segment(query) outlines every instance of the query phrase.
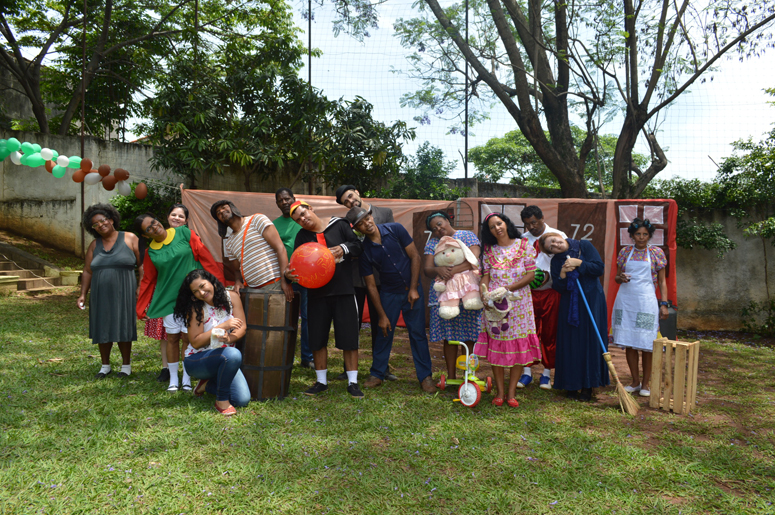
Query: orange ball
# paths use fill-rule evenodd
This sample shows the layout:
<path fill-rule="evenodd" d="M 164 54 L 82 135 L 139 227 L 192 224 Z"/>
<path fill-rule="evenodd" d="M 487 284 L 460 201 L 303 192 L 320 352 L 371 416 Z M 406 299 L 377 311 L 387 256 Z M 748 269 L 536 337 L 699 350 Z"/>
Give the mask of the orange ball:
<path fill-rule="evenodd" d="M 54 165 L 56 164 L 53 161 L 49 160 L 45 162 L 45 165 L 44 165 L 47 172 L 52 173 Z"/>
<path fill-rule="evenodd" d="M 111 168 L 109 165 L 103 164 L 97 169 L 98 173 L 102 176 L 105 177 L 110 174 Z"/>
<path fill-rule="evenodd" d="M 84 171 L 85 173 L 89 173 L 92 168 L 93 164 L 91 160 L 89 159 L 83 159 L 80 164 L 80 169 Z"/>
<path fill-rule="evenodd" d="M 121 168 L 117 168 L 119 169 L 114 170 L 113 174 L 116 178 L 118 180 L 124 180 L 128 179 L 129 175 L 129 173 L 125 170 Z"/>
<path fill-rule="evenodd" d="M 86 174 L 82 169 L 78 169 L 73 172 L 72 178 L 74 182 L 79 183 L 83 182 Z"/>
<path fill-rule="evenodd" d="M 291 257 L 289 267 L 295 270 L 295 272 L 299 277 L 298 281 L 301 286 L 314 289 L 324 286 L 333 278 L 336 264 L 332 252 L 325 246 L 314 242 L 310 242 L 302 245 L 294 251 Z"/>

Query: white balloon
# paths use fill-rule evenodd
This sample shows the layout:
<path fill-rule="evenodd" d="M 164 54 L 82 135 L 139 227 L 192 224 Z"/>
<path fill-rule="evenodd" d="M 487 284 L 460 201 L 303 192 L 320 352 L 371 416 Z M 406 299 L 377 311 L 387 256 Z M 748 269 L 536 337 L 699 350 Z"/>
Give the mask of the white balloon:
<path fill-rule="evenodd" d="M 21 159 L 22 155 L 17 151 L 13 151 L 10 155 L 11 160 L 14 164 L 19 165 L 21 164 Z"/>
<path fill-rule="evenodd" d="M 102 180 L 102 176 L 98 173 L 87 173 L 84 179 L 84 182 L 89 185 L 94 185 L 98 183 Z"/>
<path fill-rule="evenodd" d="M 67 156 L 61 155 L 57 158 L 56 162 L 58 166 L 67 167 L 69 163 L 69 159 Z"/>
<path fill-rule="evenodd" d="M 132 191 L 131 190 L 131 186 L 125 181 L 118 181 L 117 184 L 117 188 L 119 193 L 124 196 L 128 196 L 131 195 Z"/>
<path fill-rule="evenodd" d="M 40 154 L 43 159 L 47 161 L 52 160 L 53 156 L 53 152 L 51 149 L 47 148 L 43 148 L 42 150 L 41 148 Z"/>

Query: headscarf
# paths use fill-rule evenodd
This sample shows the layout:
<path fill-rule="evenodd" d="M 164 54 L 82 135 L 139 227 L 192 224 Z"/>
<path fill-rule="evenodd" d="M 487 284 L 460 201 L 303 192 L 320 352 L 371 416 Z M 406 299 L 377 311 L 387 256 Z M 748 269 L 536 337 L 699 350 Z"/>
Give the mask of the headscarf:
<path fill-rule="evenodd" d="M 431 231 L 430 222 L 433 218 L 439 217 L 439 216 L 444 218 L 448 221 L 451 221 L 449 215 L 444 212 L 440 211 L 438 211 L 431 213 L 426 219 L 426 228 Z"/>

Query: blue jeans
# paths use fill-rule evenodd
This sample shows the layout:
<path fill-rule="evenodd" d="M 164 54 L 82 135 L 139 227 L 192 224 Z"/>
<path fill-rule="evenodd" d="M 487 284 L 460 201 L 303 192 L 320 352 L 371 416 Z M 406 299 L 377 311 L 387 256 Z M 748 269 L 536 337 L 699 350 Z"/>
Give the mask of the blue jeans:
<path fill-rule="evenodd" d="M 234 407 L 244 407 L 250 402 L 250 391 L 246 380 L 240 369 L 242 358 L 240 351 L 233 347 L 222 347 L 217 349 L 209 350 L 193 354 L 184 358 L 184 364 L 190 375 L 200 379 L 210 379 L 205 388 L 207 392 L 215 395 L 218 401 L 229 401 Z"/>
<path fill-rule="evenodd" d="M 313 355 L 309 348 L 308 335 L 307 312 L 308 298 L 307 289 L 301 286 L 297 283 L 293 283 L 293 290 L 300 293 L 300 305 L 299 312 L 301 320 L 300 341 L 300 355 L 302 361 L 313 362 Z"/>
<path fill-rule="evenodd" d="M 386 337 L 378 325 L 379 319 L 376 312 L 371 312 L 371 323 L 377 334 L 373 354 L 373 363 L 370 371 L 371 375 L 384 380 L 392 347 L 394 332 L 400 314 L 402 314 L 407 327 L 414 362 L 418 381 L 422 381 L 432 373 L 432 366 L 428 342 L 425 329 L 425 306 L 422 289 L 418 287 L 420 297 L 411 309 L 407 297 L 407 293 L 388 293 L 383 290 L 380 294 L 380 301 L 391 326 L 391 330 Z"/>

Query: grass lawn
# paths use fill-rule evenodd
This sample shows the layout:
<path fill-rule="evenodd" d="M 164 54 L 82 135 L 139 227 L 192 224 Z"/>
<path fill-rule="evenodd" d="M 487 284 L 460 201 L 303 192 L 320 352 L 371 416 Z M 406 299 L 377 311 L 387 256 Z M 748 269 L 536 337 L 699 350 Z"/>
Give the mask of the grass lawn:
<path fill-rule="evenodd" d="M 98 350 L 88 340 L 88 313 L 75 308 L 76 290 L 70 287 L 49 295 L 0 297 L 0 428 L 0 513 L 158 513 L 162 514 L 331 513 L 375 514 L 392 513 L 580 513 L 775 513 L 775 352 L 706 334 L 702 341 L 698 405 L 689 417 L 649 409 L 643 399 L 641 413 L 633 418 L 620 413 L 611 387 L 598 393 L 597 403 L 570 402 L 555 392 L 532 387 L 518 393 L 519 409 L 490 406 L 491 394 L 472 410 L 452 401 L 453 392 L 423 395 L 415 380 L 405 336 L 390 359 L 401 380 L 367 392 L 364 400 L 349 399 L 344 384 L 334 382 L 322 398 L 306 398 L 300 393 L 314 381 L 314 372 L 295 368 L 291 396 L 280 402 L 254 402 L 227 420 L 213 410 L 213 396 L 198 398 L 186 393 L 169 394 L 155 379 L 160 367 L 158 344 L 143 337 L 133 346 L 133 374 L 129 380 L 117 380 L 118 348 L 113 351 L 114 374 L 101 382 L 92 378 L 99 368 Z M 330 377 L 342 371 L 341 353 L 332 352 Z M 620 351 L 613 351 L 622 380 L 629 378 Z M 370 351 L 361 352 L 361 379 L 369 372 Z M 432 348 L 436 371 L 442 364 L 439 347 Z"/>

